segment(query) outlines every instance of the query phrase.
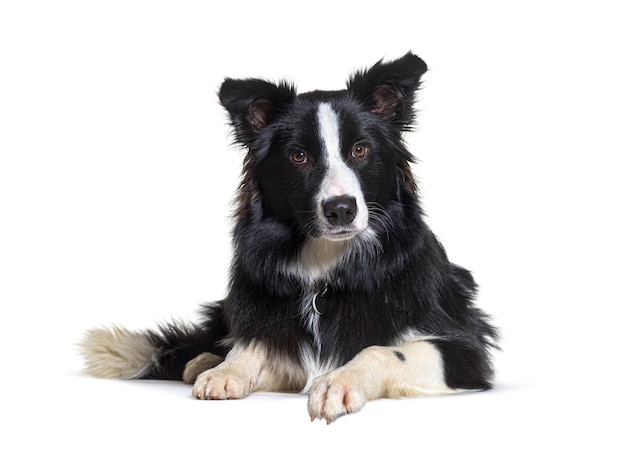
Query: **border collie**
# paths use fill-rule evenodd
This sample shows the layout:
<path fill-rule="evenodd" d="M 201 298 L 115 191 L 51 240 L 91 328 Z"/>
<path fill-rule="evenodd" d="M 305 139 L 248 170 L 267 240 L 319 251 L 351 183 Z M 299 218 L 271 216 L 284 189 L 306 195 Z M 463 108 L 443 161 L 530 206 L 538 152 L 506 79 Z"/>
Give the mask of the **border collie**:
<path fill-rule="evenodd" d="M 402 139 L 415 120 L 414 99 L 427 65 L 410 52 L 397 60 L 378 63 L 351 76 L 344 90 L 297 94 L 293 85 L 257 79 L 225 79 L 218 97 L 230 116 L 235 138 L 246 150 L 234 217 L 233 250 L 228 296 L 222 301 L 203 306 L 201 322 L 191 325 L 175 323 L 139 333 L 118 327 L 90 329 L 81 344 L 88 372 L 96 376 L 135 379 L 180 379 L 193 384 L 193 395 L 199 399 L 240 399 L 255 391 L 289 391 L 307 393 L 310 419 L 324 419 L 329 423 L 345 414 L 359 411 L 368 400 L 490 389 L 493 373 L 489 352 L 496 347 L 497 332 L 485 314 L 473 305 L 477 287 L 469 271 L 450 262 L 441 244 L 425 224 L 411 167 L 414 159 Z"/>

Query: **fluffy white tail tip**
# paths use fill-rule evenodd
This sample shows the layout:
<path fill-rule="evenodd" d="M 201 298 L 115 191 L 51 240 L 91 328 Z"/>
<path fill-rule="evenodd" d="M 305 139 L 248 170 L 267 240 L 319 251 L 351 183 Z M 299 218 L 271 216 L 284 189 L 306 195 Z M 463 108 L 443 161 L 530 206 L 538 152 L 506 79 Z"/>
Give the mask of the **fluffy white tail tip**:
<path fill-rule="evenodd" d="M 87 331 L 84 338 L 80 343 L 80 351 L 84 358 L 87 372 L 95 377 L 129 379 L 141 377 L 157 362 L 156 349 L 151 345 L 150 340 L 146 334 L 115 326 L 108 328 L 94 328 Z"/>

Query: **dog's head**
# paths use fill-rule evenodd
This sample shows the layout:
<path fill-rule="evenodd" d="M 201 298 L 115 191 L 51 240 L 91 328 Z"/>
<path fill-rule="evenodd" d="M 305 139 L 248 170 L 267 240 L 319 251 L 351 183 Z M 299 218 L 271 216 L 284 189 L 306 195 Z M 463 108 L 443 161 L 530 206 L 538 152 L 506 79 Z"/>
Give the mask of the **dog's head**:
<path fill-rule="evenodd" d="M 348 81 L 346 90 L 332 92 L 318 91 L 297 95 L 294 87 L 284 82 L 276 84 L 261 79 L 225 80 L 219 92 L 220 101 L 229 113 L 237 141 L 247 147 L 238 212 L 240 216 L 249 215 L 253 209 L 256 215 L 295 227 L 303 236 L 333 240 L 346 240 L 366 231 L 377 213 L 383 212 L 390 202 L 401 200 L 403 192 L 415 193 L 415 186 L 409 167 L 412 158 L 403 145 L 402 133 L 410 128 L 414 118 L 413 100 L 427 66 L 420 58 L 410 53 L 392 62 L 379 62 L 369 69 L 356 73 Z"/>

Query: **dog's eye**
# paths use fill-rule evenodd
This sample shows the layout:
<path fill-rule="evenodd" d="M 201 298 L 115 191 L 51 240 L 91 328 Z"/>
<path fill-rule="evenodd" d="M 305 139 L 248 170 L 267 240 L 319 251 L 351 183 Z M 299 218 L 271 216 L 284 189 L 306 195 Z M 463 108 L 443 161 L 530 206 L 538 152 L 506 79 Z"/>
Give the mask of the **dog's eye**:
<path fill-rule="evenodd" d="M 368 147 L 362 144 L 357 144 L 353 146 L 352 151 L 351 153 L 353 157 L 358 158 L 363 158 L 369 151 Z"/>
<path fill-rule="evenodd" d="M 308 162 L 308 156 L 306 152 L 302 151 L 296 151 L 291 153 L 290 157 L 289 157 L 291 162 L 295 165 L 302 165 Z"/>

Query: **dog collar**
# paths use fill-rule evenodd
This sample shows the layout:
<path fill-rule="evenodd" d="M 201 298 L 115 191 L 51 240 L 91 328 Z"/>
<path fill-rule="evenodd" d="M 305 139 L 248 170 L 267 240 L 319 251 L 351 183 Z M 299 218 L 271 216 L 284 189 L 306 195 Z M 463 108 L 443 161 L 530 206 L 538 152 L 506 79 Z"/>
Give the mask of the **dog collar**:
<path fill-rule="evenodd" d="M 329 284 L 325 283 L 321 291 L 316 292 L 314 296 L 312 302 L 312 308 L 316 314 L 321 315 L 328 309 L 328 304 L 329 304 L 327 295 L 328 289 L 328 285 Z"/>

